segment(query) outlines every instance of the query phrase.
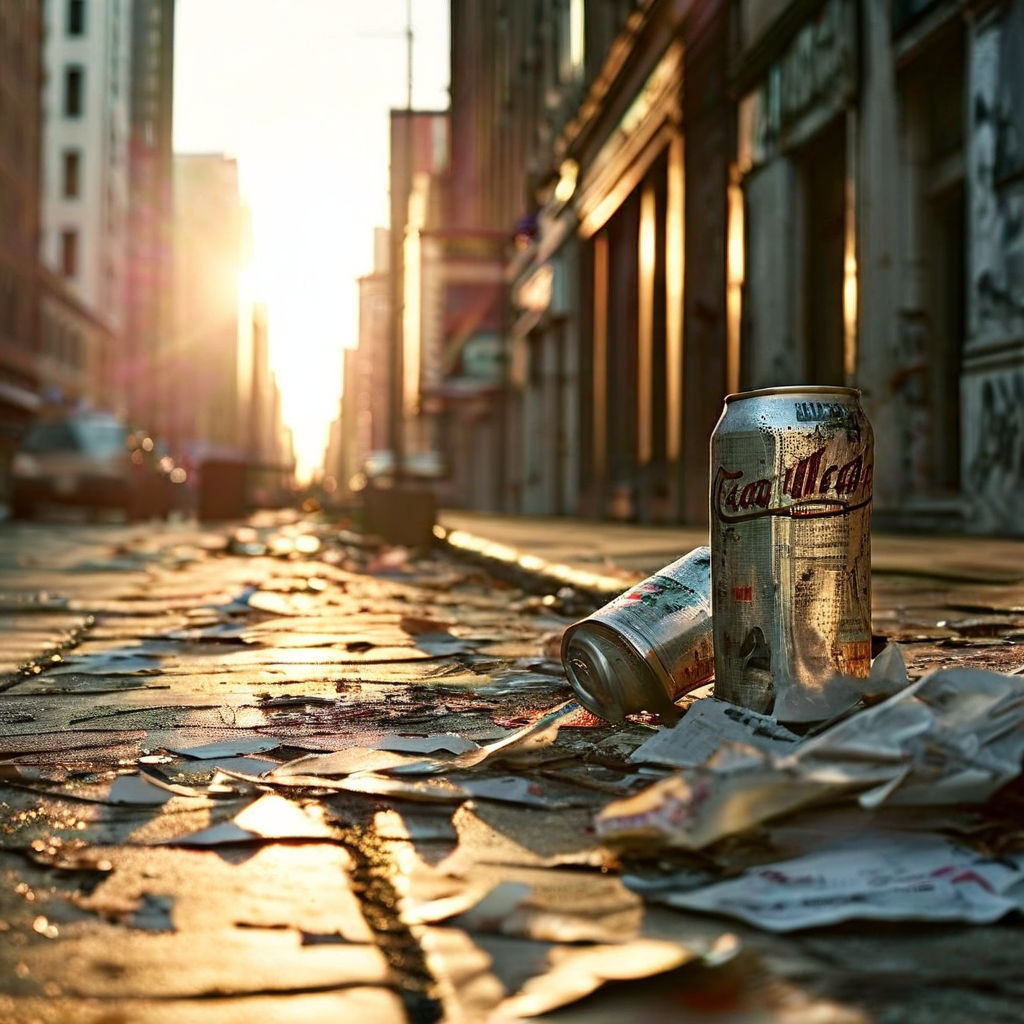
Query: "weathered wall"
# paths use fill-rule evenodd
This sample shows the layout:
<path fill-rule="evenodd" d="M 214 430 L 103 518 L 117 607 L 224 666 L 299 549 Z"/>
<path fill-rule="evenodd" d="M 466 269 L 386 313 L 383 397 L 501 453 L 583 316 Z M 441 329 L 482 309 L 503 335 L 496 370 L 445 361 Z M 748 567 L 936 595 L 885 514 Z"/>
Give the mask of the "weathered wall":
<path fill-rule="evenodd" d="M 969 61 L 968 214 L 968 332 L 962 394 L 964 413 L 962 469 L 966 497 L 970 505 L 969 528 L 985 532 L 1024 534 L 1024 127 L 1022 123 L 1020 54 L 1024 51 L 1024 4 L 1019 0 L 1002 15 L 976 25 Z"/>

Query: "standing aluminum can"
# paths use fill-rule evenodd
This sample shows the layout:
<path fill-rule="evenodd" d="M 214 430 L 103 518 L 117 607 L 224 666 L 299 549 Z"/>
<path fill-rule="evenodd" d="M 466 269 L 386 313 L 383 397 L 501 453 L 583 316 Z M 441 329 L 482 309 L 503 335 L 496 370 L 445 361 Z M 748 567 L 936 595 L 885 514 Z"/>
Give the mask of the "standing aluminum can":
<path fill-rule="evenodd" d="M 685 693 L 709 681 L 715 668 L 711 624 L 711 596 L 710 547 L 704 546 L 695 549 L 617 597 L 590 616 L 568 627 L 562 637 L 561 658 L 569 679 L 582 705 L 612 723 L 622 721 L 627 715 L 647 710 L 669 716 L 679 713 L 673 702 Z"/>
<path fill-rule="evenodd" d="M 728 396 L 711 440 L 711 545 L 716 697 L 789 721 L 814 721 L 833 713 L 830 702 L 843 677 L 867 677 L 871 658 L 870 521 L 873 484 L 873 434 L 854 388 L 812 387 L 775 387 Z"/>

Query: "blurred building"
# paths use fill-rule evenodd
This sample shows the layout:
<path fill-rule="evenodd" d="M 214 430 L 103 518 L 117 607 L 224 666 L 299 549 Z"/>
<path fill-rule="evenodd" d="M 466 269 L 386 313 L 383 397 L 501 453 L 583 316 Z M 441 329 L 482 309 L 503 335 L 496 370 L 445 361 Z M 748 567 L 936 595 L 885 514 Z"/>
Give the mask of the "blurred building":
<path fill-rule="evenodd" d="M 127 0 L 91 4 L 81 0 L 46 0 L 44 5 L 46 29 L 42 135 L 43 185 L 41 259 L 44 267 L 63 281 L 71 294 L 110 333 L 109 342 L 100 353 L 79 353 L 83 362 L 100 365 L 99 392 L 87 396 L 100 405 L 116 405 L 119 350 L 125 324 L 125 302 L 128 253 L 132 11 Z"/>
<path fill-rule="evenodd" d="M 108 324 L 68 288 L 64 279 L 45 267 L 38 267 L 39 295 L 38 344 L 36 358 L 40 401 L 43 406 L 54 404 L 79 405 L 107 408 L 113 408 L 107 374 L 110 364 L 109 354 L 114 350 L 115 338 Z"/>
<path fill-rule="evenodd" d="M 423 399 L 440 385 L 444 342 L 442 335 L 443 258 L 433 234 L 442 222 L 442 184 L 449 167 L 449 113 L 406 109 L 390 111 L 390 215 L 388 268 L 391 289 L 388 345 L 392 370 L 399 370 L 389 381 L 391 399 L 387 449 L 394 451 L 401 460 L 408 456 L 430 457 L 440 449 L 440 410 Z"/>
<path fill-rule="evenodd" d="M 295 464 L 290 432 L 286 431 L 283 421 L 280 388 L 270 360 L 269 325 L 267 309 L 264 303 L 255 303 L 251 309 L 250 354 L 247 364 L 243 359 L 241 403 L 244 409 L 245 427 L 244 455 L 249 468 L 249 501 L 256 507 L 267 507 L 281 503 L 291 492 Z"/>
<path fill-rule="evenodd" d="M 371 453 L 390 450 L 391 368 L 391 315 L 390 239 L 388 229 L 377 228 L 373 236 L 373 271 L 358 278 L 358 337 L 356 346 L 344 350 L 341 403 L 336 442 L 328 454 L 326 465 L 343 495 L 363 469 Z"/>
<path fill-rule="evenodd" d="M 496 363 L 502 368 L 500 507 L 536 514 L 572 513 L 660 521 L 707 516 L 707 441 L 727 385 L 725 281 L 729 170 L 735 140 L 726 77 L 728 4 L 654 1 L 594 4 L 557 0 L 532 5 L 452 0 L 453 168 L 448 209 L 450 222 L 504 237 L 505 301 Z"/>
<path fill-rule="evenodd" d="M 422 409 L 436 422 L 435 443 L 444 464 L 447 481 L 442 497 L 473 508 L 493 508 L 498 504 L 502 481 L 502 463 L 494 454 L 503 450 L 503 334 L 506 324 L 504 269 L 505 237 L 489 231 L 446 224 L 424 236 L 440 286 L 434 294 L 440 305 L 436 336 L 440 339 L 429 380 L 424 382 Z"/>
<path fill-rule="evenodd" d="M 42 29 L 39 7 L 35 4 L 4 5 L 0 19 L 0 501 L 6 496 L 7 465 L 20 432 L 38 405 L 38 308 L 37 251 L 39 227 L 39 134 L 41 103 L 40 89 Z"/>
<path fill-rule="evenodd" d="M 241 400 L 243 381 L 239 315 L 239 274 L 242 255 L 244 214 L 240 197 L 237 161 L 219 154 L 182 154 L 174 157 L 174 229 L 173 316 L 169 342 L 161 354 L 162 383 L 154 410 L 155 431 L 168 440 L 173 451 L 188 455 L 193 464 L 211 455 L 238 457 L 249 444 Z"/>
<path fill-rule="evenodd" d="M 172 246 L 173 160 L 172 137 L 174 39 L 174 0 L 132 0 L 128 170 L 129 176 L 125 305 L 122 336 L 113 370 L 113 387 L 119 403 L 131 421 L 149 426 L 163 386 L 165 350 L 170 340 L 173 256 Z"/>
<path fill-rule="evenodd" d="M 42 5 L 19 5 L 43 12 L 45 73 L 41 76 L 43 104 L 40 114 L 42 170 L 38 363 L 41 395 L 49 402 L 83 402 L 117 411 L 147 426 L 160 380 L 157 351 L 167 336 L 170 301 L 171 116 L 173 84 L 174 0 L 48 0 Z"/>

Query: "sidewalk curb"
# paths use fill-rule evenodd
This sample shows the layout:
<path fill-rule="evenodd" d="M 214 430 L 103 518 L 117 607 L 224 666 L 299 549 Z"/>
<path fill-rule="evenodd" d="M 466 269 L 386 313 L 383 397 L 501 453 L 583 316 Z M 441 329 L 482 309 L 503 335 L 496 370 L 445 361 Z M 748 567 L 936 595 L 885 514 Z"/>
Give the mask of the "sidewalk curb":
<path fill-rule="evenodd" d="M 569 587 L 579 597 L 599 607 L 643 578 L 642 574 L 625 572 L 620 577 L 591 572 L 563 563 L 551 562 L 536 555 L 459 529 L 451 529 L 438 525 L 433 532 L 438 544 L 460 558 L 482 566 L 496 575 L 533 591 L 540 589 L 553 593 Z"/>
<path fill-rule="evenodd" d="M 571 588 L 582 602 L 588 602 L 597 608 L 657 570 L 642 571 L 621 569 L 615 574 L 592 572 L 578 565 L 549 560 L 524 548 L 489 539 L 481 533 L 457 527 L 436 524 L 433 535 L 437 544 L 459 558 L 482 566 L 495 575 L 533 592 L 557 593 L 565 588 Z M 1012 562 L 1000 565 L 959 560 L 953 562 L 938 560 L 929 565 L 919 564 L 920 552 L 899 553 L 875 551 L 872 563 L 872 578 L 905 578 L 940 584 L 950 584 L 1012 587 L 1024 583 L 1024 571 Z M 666 552 L 665 565 L 672 559 Z"/>

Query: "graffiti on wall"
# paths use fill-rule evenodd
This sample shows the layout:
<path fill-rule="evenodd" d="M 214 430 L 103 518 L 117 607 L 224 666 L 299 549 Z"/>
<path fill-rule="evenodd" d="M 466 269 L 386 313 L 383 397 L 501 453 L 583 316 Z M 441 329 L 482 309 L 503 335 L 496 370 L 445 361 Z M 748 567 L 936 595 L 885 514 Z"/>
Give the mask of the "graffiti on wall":
<path fill-rule="evenodd" d="M 744 97 L 740 105 L 740 138 L 741 164 L 757 166 L 772 158 L 778 151 L 786 136 L 809 111 L 822 107 L 840 108 L 854 89 L 857 65 L 857 35 L 854 18 L 854 5 L 848 0 L 824 0 L 817 14 L 802 26 L 775 62 L 770 65 L 757 88 Z"/>
<path fill-rule="evenodd" d="M 1024 370 L 1018 369 L 982 378 L 968 397 L 968 422 L 974 425 L 973 436 L 968 442 L 965 490 L 975 501 L 975 527 L 984 530 L 999 530 L 1016 533 L 1024 532 L 1024 377 Z"/>
<path fill-rule="evenodd" d="M 900 485 L 904 495 L 919 495 L 926 492 L 931 476 L 930 455 L 933 443 L 933 426 L 929 380 L 930 327 L 926 314 L 918 309 L 900 313 L 898 339 L 893 361 L 894 371 L 889 380 L 899 435 Z"/>
<path fill-rule="evenodd" d="M 1024 330 L 1024 138 L 1021 110 L 1016 107 L 1019 71 L 1010 49 L 1024 33 L 1024 6 L 1017 4 L 1005 21 L 992 23 L 977 34 L 971 57 L 969 169 L 971 220 L 969 322 L 972 337 L 1000 337 Z"/>

